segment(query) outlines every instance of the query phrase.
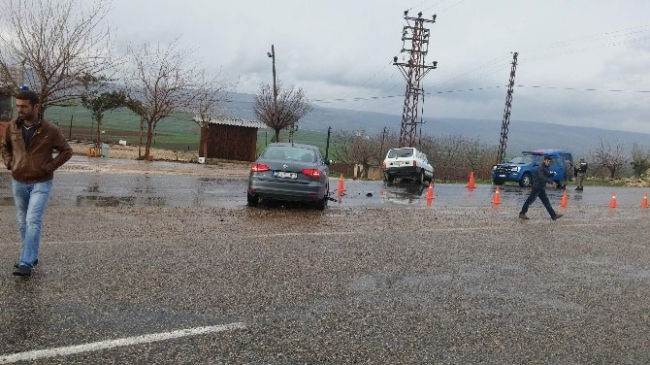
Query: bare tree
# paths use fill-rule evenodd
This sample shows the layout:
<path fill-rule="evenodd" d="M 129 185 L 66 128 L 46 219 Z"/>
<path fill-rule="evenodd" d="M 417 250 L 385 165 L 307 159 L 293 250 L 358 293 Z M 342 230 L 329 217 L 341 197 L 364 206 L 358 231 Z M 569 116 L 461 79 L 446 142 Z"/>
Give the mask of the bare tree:
<path fill-rule="evenodd" d="M 254 99 L 254 112 L 257 119 L 265 124 L 275 131 L 275 141 L 279 142 L 280 131 L 288 127 L 293 127 L 298 120 L 306 115 L 311 109 L 304 92 L 302 88 L 294 89 L 294 87 L 288 88 L 283 88 L 281 83 L 277 83 L 277 103 L 275 99 L 272 85 L 262 83 L 260 88 Z"/>
<path fill-rule="evenodd" d="M 491 167 L 496 159 L 498 152 L 498 146 L 483 144 L 477 139 L 473 139 L 459 135 L 446 135 L 435 138 L 425 134 L 421 138 L 421 150 L 426 153 L 430 161 L 436 170 L 436 175 L 443 180 L 458 181 L 467 178 L 470 172 L 474 171 L 478 177 L 487 178 L 491 172 Z"/>
<path fill-rule="evenodd" d="M 622 170 L 626 165 L 627 161 L 627 158 L 624 152 L 624 148 L 620 141 L 610 142 L 611 141 L 606 141 L 601 138 L 597 147 L 592 151 L 590 153 L 592 164 L 596 169 L 605 169 L 609 172 L 610 178 L 614 179 L 619 178 Z"/>
<path fill-rule="evenodd" d="M 110 1 L 97 0 L 92 3 L 78 0 L 4 0 L 0 9 L 0 29 L 0 71 L 9 77 L 9 82 L 15 90 L 23 83 L 27 83 L 40 97 L 42 112 L 50 106 L 68 106 L 77 102 L 81 95 L 82 87 L 82 77 L 87 74 L 98 75 L 111 69 L 116 62 L 111 51 L 110 30 L 102 24 L 109 9 Z"/>
<path fill-rule="evenodd" d="M 492 169 L 491 169 L 498 156 L 499 150 L 497 145 L 493 145 L 491 146 L 481 142 L 478 138 L 474 139 L 468 139 L 464 142 L 463 155 L 464 163 L 461 165 L 465 167 L 460 172 L 467 176 L 468 176 L 470 172 L 475 172 L 476 176 L 480 178 L 487 178 L 491 175 Z"/>
<path fill-rule="evenodd" d="M 195 104 L 195 115 L 193 120 L 200 128 L 199 156 L 207 156 L 207 144 L 209 123 L 211 119 L 219 114 L 219 103 L 230 101 L 232 91 L 237 84 L 234 82 L 229 83 L 219 79 L 219 74 L 215 77 L 210 77 L 205 71 L 200 74 L 200 84 L 205 85 L 203 89 L 197 90 Z"/>
<path fill-rule="evenodd" d="M 630 163 L 634 172 L 635 176 L 642 176 L 647 173 L 650 168 L 650 148 L 645 148 L 641 147 L 638 143 L 634 143 L 631 150 L 631 157 L 632 161 Z"/>
<path fill-rule="evenodd" d="M 145 148 L 145 158 L 149 157 L 155 129 L 159 121 L 175 112 L 190 112 L 196 110 L 196 103 L 200 95 L 204 95 L 210 83 L 202 79 L 197 66 L 187 62 L 186 57 L 190 54 L 185 50 L 178 49 L 179 38 L 166 47 L 158 46 L 151 52 L 146 44 L 139 49 L 130 49 L 129 54 L 132 59 L 134 69 L 125 79 L 128 97 L 131 101 L 128 106 L 141 117 L 147 128 Z"/>
<path fill-rule="evenodd" d="M 423 150 L 427 155 L 430 161 L 433 163 L 436 170 L 436 176 L 444 180 L 454 180 L 458 178 L 458 167 L 462 166 L 466 163 L 463 160 L 463 152 L 465 137 L 458 135 L 447 135 L 436 138 L 430 138 L 427 136 L 422 136 L 423 146 Z M 432 141 L 424 143 L 429 139 Z"/>
<path fill-rule="evenodd" d="M 427 154 L 428 159 L 435 169 L 437 176 L 444 180 L 455 181 L 467 179 L 470 172 L 474 171 L 478 177 L 487 178 L 491 175 L 491 168 L 498 152 L 498 146 L 481 143 L 478 138 L 473 139 L 459 135 L 446 135 L 435 138 L 426 134 L 422 134 L 420 141 L 419 149 Z M 369 135 L 363 131 L 352 132 L 346 131 L 335 133 L 336 147 L 333 153 L 334 158 L 339 161 L 363 165 L 365 173 L 373 163 L 381 163 L 388 150 L 398 145 L 398 135 L 394 132 L 386 130 L 375 135 Z"/>
<path fill-rule="evenodd" d="M 339 161 L 343 161 L 347 163 L 359 164 L 363 166 L 363 177 L 367 177 L 368 172 L 371 164 L 380 162 L 377 158 L 379 149 L 381 148 L 381 141 L 383 137 L 382 133 L 372 136 L 366 133 L 365 130 L 353 131 L 343 131 L 336 133 L 335 138 L 337 147 L 333 154 L 334 158 Z"/>

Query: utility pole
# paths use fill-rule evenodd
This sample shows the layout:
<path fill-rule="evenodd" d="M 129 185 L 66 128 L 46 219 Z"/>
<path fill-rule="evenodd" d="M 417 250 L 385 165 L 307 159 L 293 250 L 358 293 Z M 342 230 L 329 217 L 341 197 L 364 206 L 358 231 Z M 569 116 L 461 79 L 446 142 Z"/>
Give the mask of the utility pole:
<path fill-rule="evenodd" d="M 433 61 L 431 65 L 426 65 L 424 59 L 428 52 L 430 30 L 424 27 L 424 23 L 435 23 L 436 19 L 436 15 L 432 15 L 432 19 L 426 19 L 422 18 L 422 12 L 419 12 L 417 17 L 408 17 L 408 10 L 403 13 L 407 24 L 403 28 L 402 36 L 403 46 L 400 52 L 410 52 L 410 59 L 405 63 L 400 63 L 395 55 L 393 65 L 397 65 L 407 81 L 400 132 L 399 147 L 410 146 L 414 146 L 418 140 L 416 136 L 418 128 L 417 111 L 419 99 L 425 95 L 420 86 L 420 82 L 428 72 L 437 68 L 437 61 Z"/>
<path fill-rule="evenodd" d="M 500 137 L 500 142 L 498 154 L 496 163 L 498 164 L 503 162 L 505 158 L 505 153 L 507 145 L 507 141 L 511 111 L 513 91 L 516 70 L 517 62 L 518 52 L 514 52 L 508 88 L 505 105 L 503 118 Z"/>
<path fill-rule="evenodd" d="M 332 129 L 332 128 L 333 127 L 329 126 L 327 132 L 326 153 L 325 151 L 325 161 L 328 161 L 329 159 L 329 153 L 330 137 Z"/>
<path fill-rule="evenodd" d="M 267 54 L 271 59 L 272 57 L 272 64 L 273 86 L 273 91 L 274 101 L 273 110 L 273 114 L 272 118 L 274 122 L 274 125 L 277 125 L 277 86 L 276 75 L 275 56 L 274 45 L 272 45 L 271 52 L 267 52 Z M 276 143 L 280 141 L 275 141 Z"/>
<path fill-rule="evenodd" d="M 382 138 L 380 146 L 379 154 L 378 159 L 379 162 L 382 162 L 383 148 L 386 135 L 388 131 L 387 127 L 385 126 L 382 132 Z"/>
<path fill-rule="evenodd" d="M 74 115 L 71 115 L 69 130 L 69 136 L 68 140 L 72 140 L 72 127 L 73 119 Z"/>

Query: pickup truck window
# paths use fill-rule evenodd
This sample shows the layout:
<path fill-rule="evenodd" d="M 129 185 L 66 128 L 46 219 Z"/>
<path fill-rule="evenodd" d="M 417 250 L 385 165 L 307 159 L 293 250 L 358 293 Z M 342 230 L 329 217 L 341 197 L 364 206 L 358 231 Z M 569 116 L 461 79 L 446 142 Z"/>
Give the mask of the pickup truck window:
<path fill-rule="evenodd" d="M 535 161 L 535 158 L 532 156 L 528 156 L 524 155 L 526 156 L 520 156 L 512 158 L 509 162 L 509 163 L 522 164 L 527 164 L 531 163 Z"/>

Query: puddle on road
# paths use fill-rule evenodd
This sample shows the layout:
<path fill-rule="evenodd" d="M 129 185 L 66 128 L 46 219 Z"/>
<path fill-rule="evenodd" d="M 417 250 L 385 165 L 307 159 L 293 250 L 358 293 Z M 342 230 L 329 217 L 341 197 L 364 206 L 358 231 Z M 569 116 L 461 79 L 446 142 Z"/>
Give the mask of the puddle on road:
<path fill-rule="evenodd" d="M 136 175 L 63 173 L 55 175 L 50 205 L 63 206 L 82 206 L 113 207 L 118 206 L 143 207 L 242 207 L 246 206 L 247 179 L 178 175 Z M 334 189 L 330 196 L 335 200 L 328 202 L 331 208 L 377 207 L 382 206 L 409 208 L 416 207 L 428 209 L 447 207 L 491 207 L 496 188 L 491 185 L 477 185 L 475 189 L 468 189 L 465 184 L 434 184 L 432 191 L 433 199 L 427 199 L 430 187 L 413 183 L 403 183 L 387 184 L 381 181 L 346 180 L 343 195 Z M 569 208 L 592 206 L 608 207 L 613 188 L 601 187 L 590 187 L 584 191 L 578 192 L 571 189 L 567 190 Z M 502 185 L 500 191 L 501 207 L 520 207 L 531 190 L 513 185 Z M 618 188 L 616 190 L 619 207 L 632 206 L 638 208 L 646 188 Z M 13 206 L 10 175 L 3 172 L 0 176 L 0 206 Z M 548 188 L 547 193 L 553 205 L 558 207 L 564 190 Z M 267 208 L 292 208 L 291 204 L 271 205 Z M 541 207 L 541 203 L 534 202 L 535 209 Z"/>

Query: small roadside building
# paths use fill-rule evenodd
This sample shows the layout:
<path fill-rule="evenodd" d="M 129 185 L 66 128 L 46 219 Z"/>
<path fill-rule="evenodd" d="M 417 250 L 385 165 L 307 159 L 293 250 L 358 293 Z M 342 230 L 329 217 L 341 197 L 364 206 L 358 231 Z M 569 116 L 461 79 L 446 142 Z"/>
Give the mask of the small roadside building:
<path fill-rule="evenodd" d="M 204 127 L 201 131 L 199 150 L 199 156 L 209 158 L 242 161 L 255 161 L 257 149 L 257 138 L 258 130 L 267 127 L 264 123 L 256 121 L 235 118 L 220 117 L 209 120 L 207 131 Z M 198 122 L 201 119 L 197 116 L 193 119 Z"/>

